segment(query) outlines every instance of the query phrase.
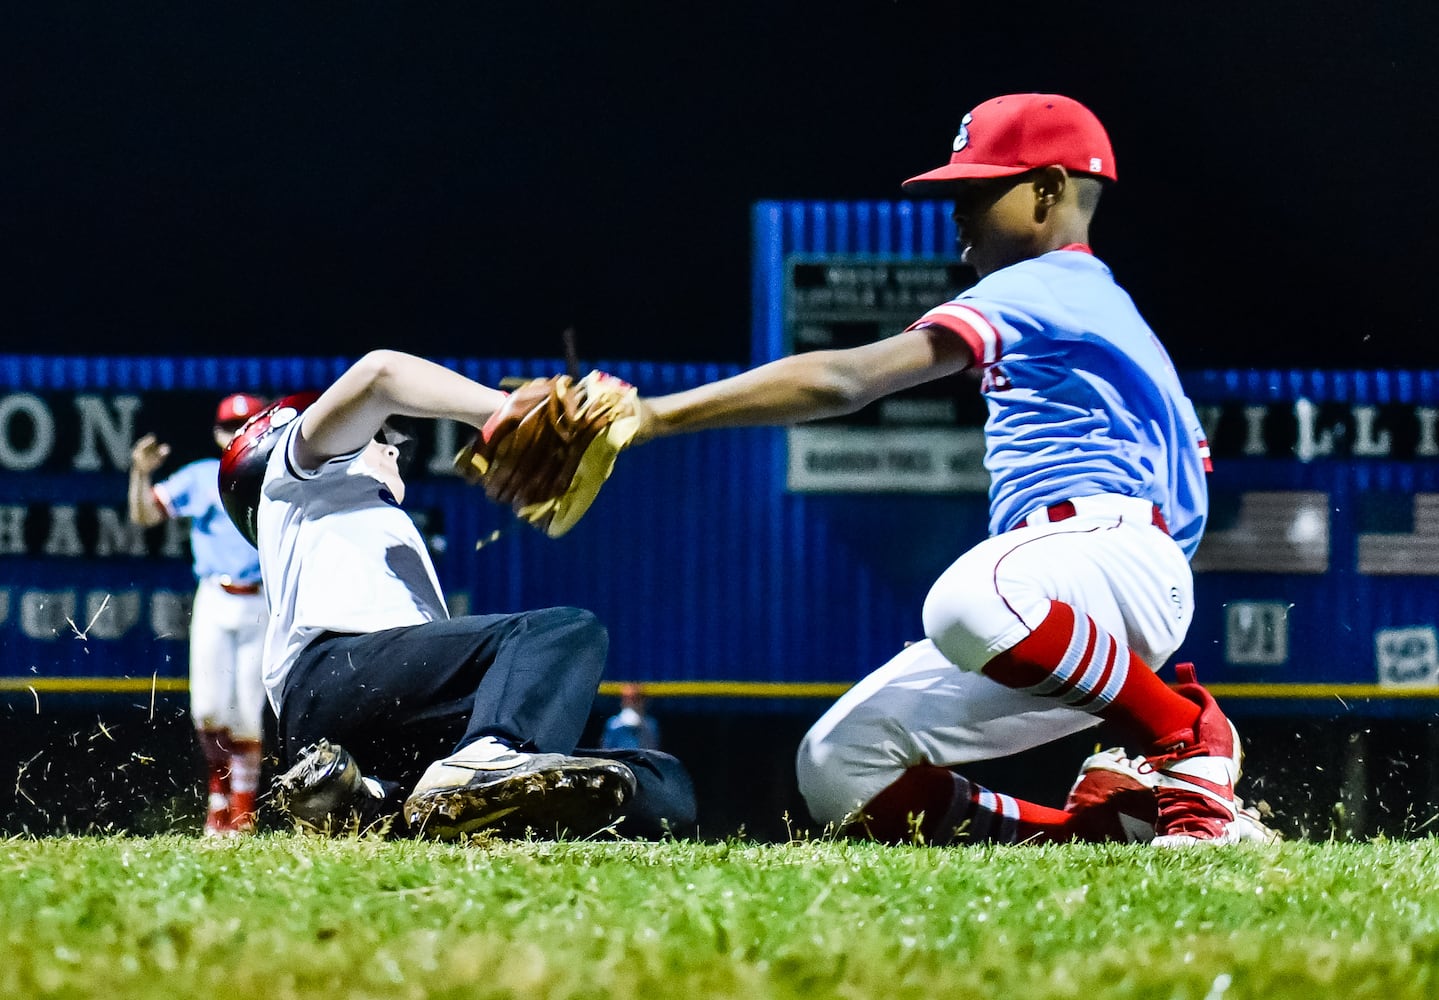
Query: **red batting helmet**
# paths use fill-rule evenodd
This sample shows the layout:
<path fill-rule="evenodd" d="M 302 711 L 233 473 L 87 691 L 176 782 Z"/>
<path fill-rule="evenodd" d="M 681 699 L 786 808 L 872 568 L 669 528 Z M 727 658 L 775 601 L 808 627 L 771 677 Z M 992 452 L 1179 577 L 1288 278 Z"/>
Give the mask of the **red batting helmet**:
<path fill-rule="evenodd" d="M 218 403 L 215 419 L 216 426 L 243 422 L 265 407 L 266 403 L 262 398 L 250 394 L 240 393 L 228 396 Z"/>
<path fill-rule="evenodd" d="M 222 503 L 231 520 L 252 545 L 257 544 L 256 518 L 261 488 L 269 458 L 283 430 L 319 397 L 317 392 L 305 392 L 285 397 L 265 407 L 248 419 L 223 452 L 220 463 L 219 486 Z"/>

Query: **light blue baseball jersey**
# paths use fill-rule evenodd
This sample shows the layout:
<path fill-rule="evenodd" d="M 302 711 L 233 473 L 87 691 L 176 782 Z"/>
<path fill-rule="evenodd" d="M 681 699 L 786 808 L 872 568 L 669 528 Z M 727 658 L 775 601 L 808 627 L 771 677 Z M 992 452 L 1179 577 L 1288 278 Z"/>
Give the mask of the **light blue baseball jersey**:
<path fill-rule="evenodd" d="M 1159 506 L 1171 535 L 1190 557 L 1199 544 L 1207 515 L 1208 444 L 1194 408 L 1184 392 L 1168 354 L 1106 266 L 1082 246 L 1074 245 L 997 270 L 951 301 L 932 310 L 909 328 L 938 325 L 964 338 L 974 355 L 988 409 L 985 464 L 990 474 L 990 531 L 996 534 L 1013 528 L 1032 511 L 1068 499 L 1099 494 L 1115 494 L 1146 499 Z"/>
<path fill-rule="evenodd" d="M 206 458 L 189 463 L 155 486 L 155 495 L 171 517 L 186 517 L 192 519 L 190 536 L 194 571 L 197 578 L 226 577 L 235 584 L 259 583 L 261 579 L 258 552 L 240 533 L 223 509 L 218 486 L 219 458 Z"/>

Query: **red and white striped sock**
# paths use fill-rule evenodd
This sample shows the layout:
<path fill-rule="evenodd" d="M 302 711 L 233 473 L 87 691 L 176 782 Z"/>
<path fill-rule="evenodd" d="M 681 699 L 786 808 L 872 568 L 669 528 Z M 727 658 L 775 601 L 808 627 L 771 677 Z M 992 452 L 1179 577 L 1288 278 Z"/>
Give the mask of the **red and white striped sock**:
<path fill-rule="evenodd" d="M 1073 837 L 1071 814 L 992 791 L 948 769 L 925 763 L 911 767 L 865 806 L 863 818 L 854 824 L 856 830 L 885 843 L 911 843 L 917 840 L 932 844 L 942 844 L 955 840 L 1002 843 L 1065 841 Z"/>
<path fill-rule="evenodd" d="M 228 729 L 197 728 L 197 736 L 206 765 L 207 795 L 207 810 L 205 829 L 208 834 L 222 834 L 229 826 L 229 801 L 231 776 L 230 761 L 230 738 Z"/>
<path fill-rule="evenodd" d="M 1146 750 L 1172 741 L 1177 733 L 1191 733 L 1199 718 L 1200 706 L 1171 690 L 1122 640 L 1099 628 L 1093 620 L 1062 601 L 1051 601 L 1049 613 L 1033 632 L 1014 647 L 996 656 L 983 669 L 983 673 L 1001 684 L 1055 700 L 1113 722 Z"/>
<path fill-rule="evenodd" d="M 210 794 L 228 795 L 230 787 L 230 754 L 231 742 L 229 729 L 206 728 L 197 730 L 197 735 L 206 765 L 207 773 L 207 787 Z"/>
<path fill-rule="evenodd" d="M 230 823 L 235 829 L 246 831 L 253 829 L 257 790 L 261 765 L 262 753 L 261 743 L 257 740 L 234 739 L 230 759 Z"/>

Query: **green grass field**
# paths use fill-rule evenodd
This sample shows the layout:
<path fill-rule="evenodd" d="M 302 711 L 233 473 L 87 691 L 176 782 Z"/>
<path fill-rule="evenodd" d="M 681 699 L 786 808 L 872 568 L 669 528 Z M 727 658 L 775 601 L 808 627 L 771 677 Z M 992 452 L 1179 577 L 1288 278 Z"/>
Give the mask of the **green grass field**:
<path fill-rule="evenodd" d="M 746 843 L 486 843 L 467 846 L 269 835 L 219 843 L 175 836 L 6 840 L 0 877 L 0 996 L 339 1000 L 343 998 L 854 998 L 1130 998 L 1152 1000 L 1267 998 L 1428 998 L 1439 995 L 1439 839 L 1165 852 L 1130 846 L 899 848 L 848 842 Z"/>

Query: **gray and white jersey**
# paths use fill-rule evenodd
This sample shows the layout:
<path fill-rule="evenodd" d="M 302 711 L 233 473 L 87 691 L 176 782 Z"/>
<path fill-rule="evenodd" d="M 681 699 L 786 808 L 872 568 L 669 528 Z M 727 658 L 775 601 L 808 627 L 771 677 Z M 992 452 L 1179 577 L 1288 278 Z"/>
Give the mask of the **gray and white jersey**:
<path fill-rule="evenodd" d="M 269 698 L 276 711 L 286 676 L 305 646 L 324 632 L 369 633 L 448 618 L 448 612 L 438 579 L 419 529 L 359 453 L 332 458 L 314 471 L 301 470 L 293 454 L 299 420 L 294 420 L 270 455 L 261 491 L 256 522 L 261 566 L 270 613 L 264 655 L 264 681 Z"/>

